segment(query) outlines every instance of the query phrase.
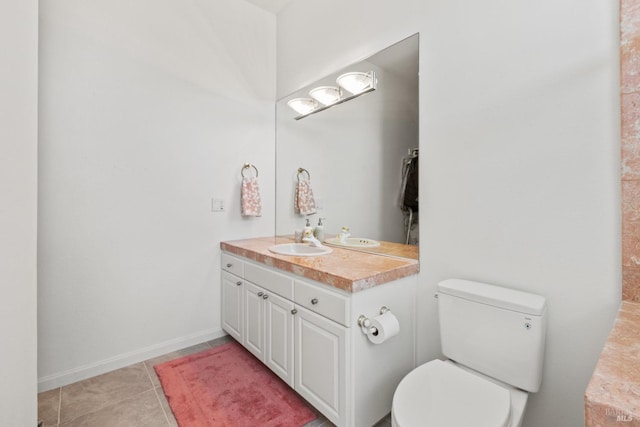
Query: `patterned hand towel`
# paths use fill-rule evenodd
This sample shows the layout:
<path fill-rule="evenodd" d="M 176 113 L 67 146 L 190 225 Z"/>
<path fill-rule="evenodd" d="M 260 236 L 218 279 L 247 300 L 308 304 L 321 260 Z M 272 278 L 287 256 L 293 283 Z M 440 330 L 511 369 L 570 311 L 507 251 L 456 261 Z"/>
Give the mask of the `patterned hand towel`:
<path fill-rule="evenodd" d="M 258 182 L 256 177 L 244 177 L 242 181 L 241 190 L 241 212 L 242 216 L 261 217 L 261 200 Z"/>
<path fill-rule="evenodd" d="M 308 215 L 316 213 L 316 206 L 311 187 L 309 180 L 300 180 L 297 184 L 295 191 L 294 200 L 294 212 L 298 214 L 304 215 Z"/>

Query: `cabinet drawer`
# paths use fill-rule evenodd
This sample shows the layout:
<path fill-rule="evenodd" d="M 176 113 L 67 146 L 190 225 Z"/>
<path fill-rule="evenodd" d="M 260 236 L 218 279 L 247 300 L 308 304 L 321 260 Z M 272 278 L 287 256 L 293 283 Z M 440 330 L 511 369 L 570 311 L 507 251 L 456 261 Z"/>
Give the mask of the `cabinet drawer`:
<path fill-rule="evenodd" d="M 222 253 L 221 257 L 221 261 L 222 269 L 238 276 L 243 277 L 244 273 L 244 262 L 240 259 L 236 257 L 230 255 L 226 253 Z"/>
<path fill-rule="evenodd" d="M 275 293 L 285 298 L 292 300 L 293 298 L 293 279 L 284 275 L 267 269 L 251 263 L 244 263 L 244 278 L 262 287 L 267 290 Z"/>
<path fill-rule="evenodd" d="M 320 286 L 297 280 L 295 280 L 295 285 L 294 292 L 295 296 L 294 300 L 296 303 L 309 309 L 338 323 L 348 327 L 349 311 L 349 304 L 347 298 L 336 293 L 322 288 Z"/>

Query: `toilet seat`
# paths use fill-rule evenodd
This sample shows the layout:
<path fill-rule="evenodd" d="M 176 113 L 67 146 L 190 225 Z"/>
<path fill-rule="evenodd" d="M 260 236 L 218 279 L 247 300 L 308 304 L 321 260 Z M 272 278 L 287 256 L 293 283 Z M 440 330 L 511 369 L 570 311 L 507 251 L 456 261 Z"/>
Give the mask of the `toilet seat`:
<path fill-rule="evenodd" d="M 434 360 L 416 368 L 402 379 L 394 394 L 392 408 L 392 418 L 394 427 L 469 427 L 509 427 L 511 415 L 511 398 L 508 390 L 496 384 L 441 360 Z"/>

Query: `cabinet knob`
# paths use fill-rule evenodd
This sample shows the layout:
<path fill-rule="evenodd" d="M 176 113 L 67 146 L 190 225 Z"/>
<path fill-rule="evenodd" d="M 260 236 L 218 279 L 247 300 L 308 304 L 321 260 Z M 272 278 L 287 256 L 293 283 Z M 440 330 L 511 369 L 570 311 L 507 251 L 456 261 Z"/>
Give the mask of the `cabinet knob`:
<path fill-rule="evenodd" d="M 297 308 L 296 310 L 295 308 L 291 310 L 291 314 L 294 315 L 297 313 Z"/>
<path fill-rule="evenodd" d="M 231 263 L 227 263 L 226 266 L 228 268 L 230 268 L 234 265 Z"/>
<path fill-rule="evenodd" d="M 237 281 L 236 284 L 237 285 L 239 286 L 242 285 L 242 281 Z"/>
<path fill-rule="evenodd" d="M 262 298 L 266 300 L 266 298 L 267 300 L 269 296 L 267 294 L 263 294 L 262 297 Z"/>
<path fill-rule="evenodd" d="M 257 293 L 258 298 L 259 297 L 261 297 L 265 294 L 264 293 L 260 291 L 260 292 Z"/>
<path fill-rule="evenodd" d="M 311 301 L 312 304 L 315 305 L 318 303 L 318 299 L 317 298 L 313 298 Z"/>

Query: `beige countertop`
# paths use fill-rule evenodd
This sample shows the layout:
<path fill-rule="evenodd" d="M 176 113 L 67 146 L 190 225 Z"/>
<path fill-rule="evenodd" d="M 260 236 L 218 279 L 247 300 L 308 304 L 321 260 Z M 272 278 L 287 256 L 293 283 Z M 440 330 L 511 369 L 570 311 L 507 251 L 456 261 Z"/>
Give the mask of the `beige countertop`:
<path fill-rule="evenodd" d="M 400 243 L 381 241 L 379 241 L 380 245 L 377 247 L 371 247 L 361 250 L 364 252 L 375 254 L 399 257 L 417 260 L 419 259 L 419 247 L 415 245 L 409 245 Z M 327 245 L 333 248 L 338 245 Z"/>
<path fill-rule="evenodd" d="M 408 276 L 417 274 L 419 270 L 419 264 L 417 259 L 402 258 L 362 252 L 332 246 L 332 252 L 326 255 L 306 257 L 281 255 L 270 252 L 268 248 L 274 245 L 293 242 L 292 238 L 284 236 L 263 237 L 221 242 L 221 249 L 230 253 L 244 257 L 254 261 L 324 283 L 349 292 L 356 292 L 364 290 Z"/>
<path fill-rule="evenodd" d="M 614 326 L 608 337 L 585 394 L 585 423 L 586 427 L 625 426 L 631 427 L 640 426 L 640 304 L 623 300 Z"/>

